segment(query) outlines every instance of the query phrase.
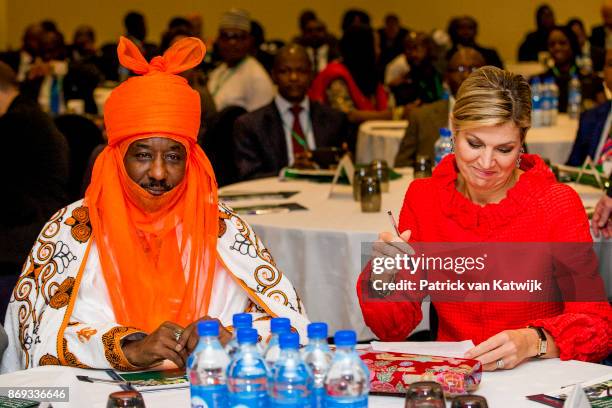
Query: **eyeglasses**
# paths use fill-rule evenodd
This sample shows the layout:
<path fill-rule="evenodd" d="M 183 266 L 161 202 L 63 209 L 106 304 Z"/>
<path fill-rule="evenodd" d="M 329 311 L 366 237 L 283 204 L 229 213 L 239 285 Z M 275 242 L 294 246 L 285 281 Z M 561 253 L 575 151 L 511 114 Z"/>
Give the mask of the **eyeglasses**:
<path fill-rule="evenodd" d="M 464 73 L 464 72 L 471 73 L 475 72 L 476 70 L 480 68 L 481 67 L 473 66 L 468 66 L 460 65 L 455 68 L 449 68 L 450 73 L 451 72 L 455 72 Z"/>
<path fill-rule="evenodd" d="M 248 34 L 244 32 L 226 32 L 224 31 L 219 33 L 219 39 L 228 41 L 233 39 L 238 40 L 243 40 L 247 38 Z"/>

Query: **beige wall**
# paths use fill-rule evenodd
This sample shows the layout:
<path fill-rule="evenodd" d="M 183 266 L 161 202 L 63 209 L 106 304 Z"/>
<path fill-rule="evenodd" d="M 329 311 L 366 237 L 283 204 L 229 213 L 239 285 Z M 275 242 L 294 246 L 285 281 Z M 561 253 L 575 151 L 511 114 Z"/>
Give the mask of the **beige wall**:
<path fill-rule="evenodd" d="M 265 27 L 268 38 L 290 39 L 297 31 L 297 18 L 301 10 L 308 7 L 314 9 L 335 34 L 339 31 L 339 24 L 343 11 L 349 7 L 359 7 L 369 11 L 375 26 L 379 26 L 385 13 L 393 11 L 399 15 L 404 25 L 414 29 L 430 31 L 434 27 L 446 27 L 450 15 L 471 14 L 480 22 L 479 42 L 486 46 L 496 46 L 504 59 L 510 61 L 515 59 L 516 51 L 526 32 L 534 27 L 534 10 L 540 2 L 528 0 L 466 0 L 460 1 L 438 0 L 413 1 L 383 0 L 314 0 L 308 1 L 286 0 L 260 0 L 256 1 L 240 0 L 223 1 L 199 0 L 142 0 L 138 1 L 114 0 L 0 0 L 0 46 L 19 47 L 22 30 L 27 24 L 45 18 L 54 19 L 69 40 L 77 25 L 84 23 L 91 24 L 97 32 L 99 44 L 115 40 L 122 32 L 122 17 L 128 10 L 138 10 L 144 13 L 149 29 L 148 40 L 157 42 L 170 17 L 191 12 L 200 12 L 204 16 L 205 35 L 214 36 L 221 13 L 227 8 L 233 6 L 247 9 Z M 569 17 L 580 16 L 588 27 L 599 23 L 599 7 L 602 0 L 549 0 L 556 12 L 557 20 L 564 23 Z M 3 19 L 3 6 L 6 2 L 6 13 Z"/>

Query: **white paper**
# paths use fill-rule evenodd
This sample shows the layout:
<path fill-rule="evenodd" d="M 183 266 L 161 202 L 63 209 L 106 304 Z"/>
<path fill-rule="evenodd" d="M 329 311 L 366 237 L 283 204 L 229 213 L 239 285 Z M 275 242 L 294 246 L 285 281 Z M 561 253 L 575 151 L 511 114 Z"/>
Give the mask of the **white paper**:
<path fill-rule="evenodd" d="M 568 396 L 563 406 L 565 408 L 590 408 L 591 405 L 583 389 L 580 385 L 575 385 L 572 391 Z"/>
<path fill-rule="evenodd" d="M 463 358 L 464 354 L 469 350 L 474 347 L 474 343 L 470 340 L 467 340 L 459 342 L 377 342 L 375 341 L 371 343 L 372 349 L 379 352 L 394 352 L 412 354 L 429 355 L 445 357 Z"/>

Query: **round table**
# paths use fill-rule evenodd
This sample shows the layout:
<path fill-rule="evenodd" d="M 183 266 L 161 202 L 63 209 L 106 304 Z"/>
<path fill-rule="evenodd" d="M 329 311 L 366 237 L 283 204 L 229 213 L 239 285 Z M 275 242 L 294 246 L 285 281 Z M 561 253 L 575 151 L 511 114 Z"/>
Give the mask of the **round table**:
<path fill-rule="evenodd" d="M 524 396 L 552 392 L 563 386 L 583 382 L 606 375 L 612 377 L 612 367 L 575 361 L 561 361 L 557 359 L 529 361 L 512 370 L 483 373 L 482 381 L 476 393 L 485 397 L 490 407 L 498 408 L 535 407 L 545 407 L 538 403 L 527 400 Z M 119 386 L 96 383 L 86 383 L 77 380 L 76 375 L 84 375 L 94 378 L 109 378 L 104 371 L 100 371 L 58 366 L 43 366 L 29 370 L 26 370 L 0 376 L 0 386 L 5 387 L 69 387 L 69 403 L 53 403 L 53 408 L 70 408 L 75 407 L 104 408 L 109 394 L 119 390 Z M 189 389 L 182 389 L 143 393 L 146 408 L 189 407 Z M 369 398 L 369 408 L 404 408 L 404 399 L 395 397 L 381 397 L 373 396 Z M 41 403 L 41 408 L 50 407 L 45 403 Z M 6 394 L 6 388 L 1 391 Z"/>
<path fill-rule="evenodd" d="M 368 163 L 375 159 L 385 160 L 392 166 L 408 125 L 408 121 L 367 121 L 362 124 L 359 129 L 357 142 L 356 157 L 358 163 Z M 578 121 L 565 114 L 559 114 L 556 126 L 533 128 L 528 131 L 526 141 L 529 152 L 549 159 L 554 163 L 566 163 L 575 139 L 578 127 Z"/>
<path fill-rule="evenodd" d="M 411 169 L 405 169 L 405 176 L 390 183 L 390 192 L 382 195 L 382 211 L 378 213 L 362 213 L 359 202 L 353 200 L 352 187 L 345 185 L 335 185 L 333 197 L 329 198 L 330 184 L 305 181 L 280 181 L 274 177 L 235 184 L 221 188 L 220 194 L 232 192 L 297 191 L 300 192 L 287 200 L 244 200 L 226 203 L 230 206 L 235 207 L 275 202 L 297 202 L 309 210 L 263 215 L 243 215 L 245 219 L 268 247 L 280 270 L 288 276 L 302 298 L 311 321 L 328 321 L 330 334 L 340 329 L 355 329 L 360 340 L 374 339 L 372 332 L 365 326 L 356 294 L 356 284 L 361 268 L 361 244 L 375 241 L 380 231 L 393 231 L 385 210 L 392 210 L 397 220 L 405 192 L 411 179 Z M 429 329 L 428 320 L 424 320 L 416 330 Z M 423 309 L 428 311 L 428 305 L 424 304 Z"/>

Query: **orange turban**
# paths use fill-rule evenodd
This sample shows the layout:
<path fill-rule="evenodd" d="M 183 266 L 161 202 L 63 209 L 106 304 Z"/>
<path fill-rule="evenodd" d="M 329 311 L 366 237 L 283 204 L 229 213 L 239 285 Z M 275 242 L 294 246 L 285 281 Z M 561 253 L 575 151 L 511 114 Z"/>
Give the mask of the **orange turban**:
<path fill-rule="evenodd" d="M 104 278 L 118 323 L 151 332 L 167 319 L 184 326 L 207 314 L 214 276 L 218 223 L 217 186 L 210 162 L 196 142 L 200 121 L 200 97 L 181 76 L 174 75 L 199 65 L 205 53 L 204 43 L 195 38 L 186 38 L 177 42 L 161 56 L 156 57 L 148 64 L 136 46 L 123 36 L 118 45 L 119 59 L 122 65 L 140 75 L 130 78 L 113 91 L 105 107 L 105 123 L 108 135 L 108 145 L 96 160 L 90 185 L 85 195 Z M 129 178 L 123 160 L 128 147 L 136 140 L 151 137 L 166 137 L 181 143 L 187 151 L 185 176 L 179 184 L 161 196 L 153 196 Z"/>

